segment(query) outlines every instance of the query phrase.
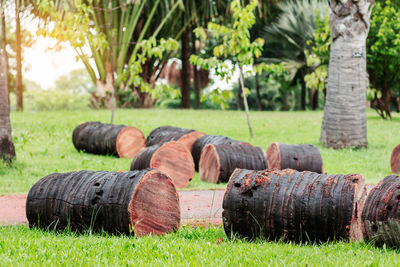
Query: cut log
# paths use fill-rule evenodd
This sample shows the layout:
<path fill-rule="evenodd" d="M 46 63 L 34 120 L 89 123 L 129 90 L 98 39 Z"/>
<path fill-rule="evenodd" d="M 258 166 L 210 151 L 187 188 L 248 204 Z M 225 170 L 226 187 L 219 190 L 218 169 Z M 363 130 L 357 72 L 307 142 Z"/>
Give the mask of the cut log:
<path fill-rule="evenodd" d="M 98 232 L 104 230 L 109 233 L 135 234 L 139 236 L 151 234 L 157 235 L 171 232 L 179 228 L 180 216 L 179 197 L 171 179 L 159 170 L 146 169 L 146 170 L 121 173 L 101 171 L 84 171 L 65 173 L 54 173 L 39 180 L 29 191 L 26 204 L 26 214 L 30 227 L 38 227 L 53 230 L 70 229 L 76 231 L 92 230 Z"/>
<path fill-rule="evenodd" d="M 366 195 L 366 189 L 363 178 L 360 174 L 340 175 L 331 175 L 308 172 L 298 172 L 292 169 L 278 170 L 268 170 L 258 171 L 237 169 L 232 175 L 228 183 L 223 202 L 223 222 L 225 231 L 228 237 L 234 235 L 252 239 L 258 237 L 274 240 L 282 239 L 286 241 L 303 242 L 308 241 L 327 242 L 335 239 L 354 240 L 362 239 L 361 212 Z"/>
<path fill-rule="evenodd" d="M 193 158 L 195 165 L 195 169 L 199 171 L 199 163 L 201 155 L 202 150 L 207 144 L 220 145 L 231 145 L 236 144 L 239 142 L 224 136 L 216 135 L 206 135 L 197 139 L 194 143 L 191 150 Z"/>
<path fill-rule="evenodd" d="M 400 238 L 399 240 L 400 232 L 400 176 L 392 175 L 381 180 L 376 187 L 374 187 L 368 195 L 362 214 L 362 218 L 366 235 L 364 237 L 367 242 L 374 242 L 376 245 L 381 246 L 385 245 L 389 247 L 400 247 Z"/>
<path fill-rule="evenodd" d="M 293 145 L 277 143 L 273 143 L 267 148 L 267 153 L 268 165 L 270 169 L 292 169 L 300 171 L 309 171 L 319 173 L 323 173 L 323 165 L 322 158 L 319 151 L 317 147 L 308 144 L 298 145 Z"/>
<path fill-rule="evenodd" d="M 399 145 L 395 147 L 392 153 L 391 158 L 391 168 L 393 173 L 400 173 L 400 143 Z"/>
<path fill-rule="evenodd" d="M 242 168 L 254 170 L 263 170 L 268 168 L 268 166 L 263 149 L 249 144 L 219 145 L 208 144 L 203 148 L 199 164 L 199 169 L 200 179 L 204 181 L 213 182 L 211 183 L 227 182 L 230 176 L 236 168 Z"/>
<path fill-rule="evenodd" d="M 175 186 L 179 188 L 187 187 L 195 172 L 193 159 L 191 154 L 180 142 L 172 141 L 161 145 L 153 145 L 142 150 L 135 158 L 132 162 L 130 169 L 133 170 L 139 170 L 149 168 L 156 168 L 166 173 L 172 180 Z"/>
<path fill-rule="evenodd" d="M 122 157 L 134 158 L 138 152 L 146 146 L 146 142 L 144 134 L 138 128 L 122 125 L 105 124 L 98 122 L 86 122 L 75 128 L 73 132 L 73 144 L 78 151 L 84 151 L 88 153 L 107 155 L 115 155 Z"/>
<path fill-rule="evenodd" d="M 147 146 L 159 145 L 171 141 L 177 141 L 181 143 L 190 151 L 192 150 L 193 143 L 199 138 L 207 134 L 197 131 L 190 129 L 184 129 L 176 127 L 170 126 L 163 126 L 155 129 L 151 132 L 147 138 L 146 143 L 147 141 Z"/>

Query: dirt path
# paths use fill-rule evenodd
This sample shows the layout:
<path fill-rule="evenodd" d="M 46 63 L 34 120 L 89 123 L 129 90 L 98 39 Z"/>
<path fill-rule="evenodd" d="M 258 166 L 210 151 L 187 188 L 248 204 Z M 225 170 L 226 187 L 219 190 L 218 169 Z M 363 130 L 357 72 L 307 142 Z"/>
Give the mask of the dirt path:
<path fill-rule="evenodd" d="M 202 191 L 183 191 L 179 193 L 181 208 L 181 224 L 184 225 L 190 224 L 191 225 L 220 225 L 222 222 L 222 204 L 224 192 L 223 190 L 217 190 L 213 191 L 207 190 Z M 5 225 L 28 224 L 25 212 L 26 195 L 4 195 L 0 197 L 0 225 Z"/>

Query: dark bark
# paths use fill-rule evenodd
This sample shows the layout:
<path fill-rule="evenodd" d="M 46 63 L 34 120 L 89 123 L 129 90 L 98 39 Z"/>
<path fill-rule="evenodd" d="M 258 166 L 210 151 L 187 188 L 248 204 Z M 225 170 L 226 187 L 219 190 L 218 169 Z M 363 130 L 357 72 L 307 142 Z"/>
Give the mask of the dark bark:
<path fill-rule="evenodd" d="M 306 110 L 306 85 L 305 80 L 304 78 L 306 74 L 304 69 L 301 69 L 300 71 L 300 75 L 301 93 L 301 110 Z"/>
<path fill-rule="evenodd" d="M 159 169 L 168 175 L 172 180 L 175 186 L 179 188 L 187 187 L 195 173 L 193 159 L 189 150 L 185 146 L 180 143 L 175 141 L 171 141 L 163 144 L 154 145 L 141 150 L 136 156 L 132 162 L 129 170 L 139 170 L 149 168 Z"/>
<path fill-rule="evenodd" d="M 90 171 L 85 171 L 65 173 L 54 173 L 39 180 L 29 191 L 26 204 L 26 214 L 30 227 L 38 227 L 49 230 L 60 230 L 69 229 L 76 231 L 92 230 L 96 232 L 104 231 L 115 234 L 139 235 L 160 234 L 171 232 L 179 228 L 180 218 L 179 198 L 170 178 L 158 170 L 145 170 L 121 173 L 101 171 L 96 172 Z"/>
<path fill-rule="evenodd" d="M 298 145 L 293 145 L 276 143 L 272 143 L 267 150 L 267 154 L 268 164 L 270 169 L 293 169 L 299 171 L 309 171 L 319 173 L 323 173 L 323 163 L 321 155 L 317 147 L 308 144 Z"/>
<path fill-rule="evenodd" d="M 198 68 L 196 65 L 192 65 L 193 69 L 195 97 L 195 109 L 200 109 L 200 104 L 201 90 L 199 82 L 199 75 Z M 193 27 L 191 32 L 192 32 L 191 36 L 191 40 L 192 44 L 191 51 L 192 55 L 196 55 L 197 54 L 196 47 L 196 39 L 194 31 L 194 27 Z"/>
<path fill-rule="evenodd" d="M 237 94 L 237 109 L 239 110 L 243 110 L 244 108 L 243 98 L 240 86 L 240 77 L 238 81 L 239 86 Z"/>
<path fill-rule="evenodd" d="M 202 180 L 215 183 L 223 182 L 227 182 L 229 178 L 236 168 L 256 170 L 263 170 L 268 168 L 267 161 L 263 149 L 249 144 L 219 145 L 207 144 L 202 151 L 199 166 L 199 175 Z"/>
<path fill-rule="evenodd" d="M 239 142 L 224 136 L 214 135 L 205 135 L 205 136 L 198 138 L 194 144 L 193 144 L 191 152 L 192 154 L 195 165 L 195 169 L 198 170 L 201 153 L 203 149 L 207 144 L 220 145 L 229 145 L 238 144 Z"/>
<path fill-rule="evenodd" d="M 285 241 L 304 242 L 318 241 L 323 242 L 342 239 L 347 240 L 358 240 L 362 238 L 361 216 L 360 212 L 365 201 L 366 191 L 363 178 L 360 174 L 340 175 L 330 175 L 307 172 L 298 172 L 294 170 L 268 170 L 258 171 L 237 169 L 232 175 L 227 186 L 223 202 L 223 222 L 225 231 L 228 237 L 235 235 L 252 239 L 258 237 L 273 240 L 281 239 Z"/>
<path fill-rule="evenodd" d="M 393 173 L 400 173 L 400 143 L 399 145 L 395 147 L 392 153 L 391 158 L 391 169 Z"/>
<path fill-rule="evenodd" d="M 16 30 L 16 66 L 17 64 L 16 72 L 17 70 L 16 79 L 16 88 L 17 104 L 17 108 L 18 112 L 23 110 L 23 91 L 22 70 L 22 53 L 21 40 L 20 19 L 20 0 L 15 0 Z"/>
<path fill-rule="evenodd" d="M 186 27 L 181 37 L 181 59 L 182 63 L 181 80 L 181 93 L 182 97 L 181 102 L 181 108 L 188 109 L 190 108 L 190 60 L 189 62 L 190 56 L 190 39 L 189 41 L 190 32 L 189 27 Z M 183 23 L 185 23 L 184 19 L 184 15 L 183 18 Z"/>
<path fill-rule="evenodd" d="M 256 72 L 255 79 L 256 88 L 257 100 L 258 106 L 260 111 L 262 111 L 263 110 L 262 105 L 261 98 L 260 89 L 258 77 L 258 75 Z"/>
<path fill-rule="evenodd" d="M 311 109 L 314 110 L 318 109 L 319 105 L 319 91 L 314 89 L 315 90 L 309 89 L 308 90 L 309 100 L 309 104 Z"/>
<path fill-rule="evenodd" d="M 133 158 L 140 150 L 146 146 L 146 143 L 144 135 L 140 130 L 134 127 L 130 127 L 123 125 L 104 124 L 99 122 L 87 122 L 82 124 L 81 124 L 74 129 L 72 138 L 75 148 L 79 151 L 84 151 L 88 153 L 107 155 L 113 155 L 121 157 L 128 157 Z"/>
<path fill-rule="evenodd" d="M 381 246 L 385 245 L 388 247 L 400 247 L 400 242 L 399 238 L 400 232 L 400 207 L 399 203 L 400 199 L 400 177 L 393 175 L 385 178 L 374 187 L 367 197 L 364 208 L 362 212 L 362 220 L 364 224 L 365 232 L 364 238 L 366 242 L 374 242 L 376 245 Z"/>

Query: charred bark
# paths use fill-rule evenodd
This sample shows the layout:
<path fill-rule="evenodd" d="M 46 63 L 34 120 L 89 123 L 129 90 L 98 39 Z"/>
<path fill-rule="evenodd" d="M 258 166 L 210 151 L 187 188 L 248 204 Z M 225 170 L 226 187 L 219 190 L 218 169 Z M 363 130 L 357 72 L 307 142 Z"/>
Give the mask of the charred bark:
<path fill-rule="evenodd" d="M 361 213 L 366 194 L 363 176 L 358 174 L 342 175 L 330 175 L 307 172 L 298 172 L 294 170 L 269 170 L 257 171 L 237 169 L 232 175 L 227 186 L 223 202 L 223 211 L 222 215 L 224 227 L 227 236 L 235 235 L 252 239 L 258 237 L 270 240 L 279 240 L 299 242 L 315 241 L 325 242 L 337 239 L 352 240 L 358 240 L 362 238 Z"/>
<path fill-rule="evenodd" d="M 146 146 L 146 142 L 144 134 L 138 128 L 122 125 L 105 124 L 98 122 L 87 122 L 82 124 L 81 124 L 74 129 L 72 138 L 75 148 L 79 151 L 84 151 L 88 153 L 107 155 L 115 155 L 121 157 L 135 158 L 136 154 Z"/>
<path fill-rule="evenodd" d="M 400 242 L 399 238 L 400 232 L 400 177 L 393 175 L 385 178 L 374 187 L 367 197 L 364 208 L 362 212 L 362 218 L 365 230 L 365 235 L 364 237 L 367 242 L 374 242 L 376 245 L 381 246 L 385 245 L 389 247 L 400 247 Z"/>
<path fill-rule="evenodd" d="M 319 173 L 323 173 L 323 163 L 322 158 L 319 151 L 317 147 L 308 144 L 300 145 L 293 145 L 276 143 L 272 143 L 267 149 L 267 153 L 268 165 L 270 169 L 293 169 L 299 171 L 309 171 Z"/>
<path fill-rule="evenodd" d="M 172 180 L 175 186 L 179 188 L 187 187 L 195 173 L 193 159 L 189 150 L 185 146 L 180 143 L 175 141 L 171 141 L 163 144 L 154 145 L 146 148 L 136 155 L 130 166 L 130 170 L 139 170 L 149 168 L 159 169 L 168 175 Z"/>
<path fill-rule="evenodd" d="M 392 153 L 391 158 L 391 169 L 393 173 L 400 173 L 400 143 L 399 145 L 395 147 Z"/>
<path fill-rule="evenodd" d="M 158 144 L 162 144 L 171 141 L 177 141 L 181 143 L 190 151 L 192 150 L 193 143 L 199 138 L 207 134 L 197 131 L 190 129 L 185 129 L 177 127 L 169 126 L 162 126 L 155 129 L 151 132 L 147 138 L 147 146 L 152 146 Z"/>
<path fill-rule="evenodd" d="M 263 150 L 259 147 L 253 146 L 249 144 L 219 145 L 208 144 L 203 148 L 199 164 L 199 171 L 200 179 L 206 181 L 216 183 L 223 182 L 227 182 L 229 178 L 236 168 L 256 170 L 263 170 L 268 168 L 267 160 Z"/>
<path fill-rule="evenodd" d="M 197 139 L 194 143 L 191 151 L 195 165 L 195 169 L 198 170 L 199 166 L 200 156 L 201 158 L 201 153 L 203 149 L 207 144 L 220 145 L 229 145 L 238 144 L 239 142 L 224 136 L 214 135 L 206 135 Z"/>
<path fill-rule="evenodd" d="M 157 170 L 145 170 L 121 173 L 101 171 L 96 172 L 86 171 L 63 173 L 54 173 L 39 180 L 29 191 L 26 204 L 26 214 L 30 227 L 36 227 L 59 230 L 69 229 L 76 231 L 92 230 L 96 232 L 105 231 L 111 233 L 135 235 L 161 234 L 171 232 L 179 228 L 180 218 L 179 198 L 176 190 L 168 176 Z"/>

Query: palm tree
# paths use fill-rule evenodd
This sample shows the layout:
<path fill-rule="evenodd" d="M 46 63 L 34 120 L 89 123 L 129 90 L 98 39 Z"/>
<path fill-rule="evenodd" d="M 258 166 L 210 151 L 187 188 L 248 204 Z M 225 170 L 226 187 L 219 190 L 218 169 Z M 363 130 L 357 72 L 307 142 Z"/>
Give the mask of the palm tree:
<path fill-rule="evenodd" d="M 366 66 L 366 40 L 370 25 L 369 21 L 372 10 L 374 0 L 350 0 L 345 3 L 343 1 L 331 0 L 330 5 L 331 10 L 330 15 L 330 22 L 332 38 L 327 89 L 327 93 L 321 135 L 321 142 L 325 145 L 332 148 L 355 147 L 367 147 L 368 143 L 367 138 L 366 111 L 366 87 L 367 83 Z"/>
<path fill-rule="evenodd" d="M 301 87 L 301 109 L 305 110 L 306 106 L 306 86 L 304 78 L 309 71 L 307 65 L 305 51 L 309 50 L 312 43 L 308 42 L 314 40 L 315 20 L 317 12 L 322 19 L 326 13 L 328 6 L 327 2 L 323 0 L 301 0 L 303 1 L 289 0 L 278 5 L 282 12 L 278 17 L 277 21 L 270 24 L 264 27 L 264 31 L 262 35 L 265 41 L 263 56 L 261 60 L 267 63 L 279 63 L 283 62 L 286 67 L 291 70 L 292 78 L 300 81 Z"/>

